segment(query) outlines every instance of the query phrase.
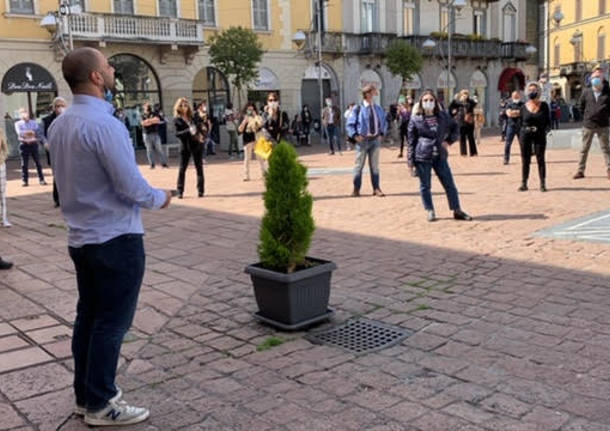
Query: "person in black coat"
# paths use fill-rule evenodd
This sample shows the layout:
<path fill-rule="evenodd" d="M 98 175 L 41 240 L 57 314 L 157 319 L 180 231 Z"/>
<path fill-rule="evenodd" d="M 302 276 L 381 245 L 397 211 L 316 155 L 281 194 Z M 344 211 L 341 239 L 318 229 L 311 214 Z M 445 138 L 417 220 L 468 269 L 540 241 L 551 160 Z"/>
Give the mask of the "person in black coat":
<path fill-rule="evenodd" d="M 527 95 L 528 101 L 521 108 L 521 134 L 520 143 L 522 163 L 522 181 L 518 191 L 528 191 L 527 185 L 530 169 L 532 150 L 536 156 L 540 182 L 540 190 L 546 193 L 546 166 L 545 162 L 546 140 L 546 136 L 551 127 L 550 114 L 550 108 L 546 102 L 541 101 L 541 89 L 538 83 L 532 82 L 527 87 Z"/>
<path fill-rule="evenodd" d="M 467 150 L 466 141 L 468 141 L 468 149 L 471 156 L 478 156 L 474 133 L 474 109 L 477 103 L 469 97 L 469 91 L 464 89 L 460 92 L 457 100 L 452 101 L 449 107 L 449 112 L 458 122 L 460 133 L 460 153 L 463 157 L 467 155 Z"/>
<path fill-rule="evenodd" d="M 431 172 L 433 169 L 445 190 L 454 218 L 458 220 L 473 220 L 470 216 L 461 210 L 458 192 L 448 162 L 448 148 L 458 137 L 458 128 L 455 121 L 441 108 L 433 91 L 428 89 L 422 93 L 416 108 L 412 113 L 408 128 L 407 162 L 409 167 L 420 179 L 420 192 L 424 207 L 427 212 L 427 219 L 431 222 L 436 220 L 431 191 Z"/>
<path fill-rule="evenodd" d="M 313 119 L 308 105 L 306 104 L 302 107 L 301 117 L 303 125 L 303 131 L 306 136 L 306 141 L 305 145 L 309 146 L 311 145 L 310 140 L 310 132 Z"/>
<path fill-rule="evenodd" d="M 65 99 L 61 97 L 56 97 L 52 103 L 52 113 L 42 118 L 45 143 L 44 143 L 47 160 L 49 166 L 51 166 L 50 154 L 49 149 L 49 145 L 47 141 L 47 136 L 48 130 L 51 125 L 56 118 L 64 112 L 67 107 L 67 103 Z M 54 178 L 53 183 L 53 193 L 52 193 L 54 204 L 57 209 L 60 205 L 59 197 L 55 180 Z"/>
<path fill-rule="evenodd" d="M 174 105 L 174 121 L 175 133 L 181 142 L 180 155 L 180 165 L 177 183 L 178 198 L 182 200 L 184 191 L 185 174 L 189 160 L 192 156 L 197 174 L 197 182 L 198 196 L 203 198 L 204 192 L 203 149 L 203 144 L 200 138 L 198 127 L 194 120 L 190 102 L 185 98 L 179 98 Z"/>

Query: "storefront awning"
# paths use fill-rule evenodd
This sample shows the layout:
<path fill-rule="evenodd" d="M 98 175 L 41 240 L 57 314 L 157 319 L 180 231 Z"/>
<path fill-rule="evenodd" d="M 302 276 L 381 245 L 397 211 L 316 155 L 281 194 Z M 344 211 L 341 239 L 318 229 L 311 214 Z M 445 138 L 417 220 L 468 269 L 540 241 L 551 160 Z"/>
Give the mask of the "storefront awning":
<path fill-rule="evenodd" d="M 506 68 L 502 73 L 499 79 L 498 86 L 498 90 L 502 92 L 507 92 L 511 90 L 509 85 L 515 78 L 518 79 L 519 87 L 522 91 L 525 87 L 525 76 L 521 70 L 517 68 Z"/>
<path fill-rule="evenodd" d="M 6 73 L 3 78 L 1 86 L 1 91 L 7 94 L 19 92 L 56 92 L 57 88 L 56 83 L 52 75 L 44 68 L 34 63 L 20 63 L 10 68 Z"/>

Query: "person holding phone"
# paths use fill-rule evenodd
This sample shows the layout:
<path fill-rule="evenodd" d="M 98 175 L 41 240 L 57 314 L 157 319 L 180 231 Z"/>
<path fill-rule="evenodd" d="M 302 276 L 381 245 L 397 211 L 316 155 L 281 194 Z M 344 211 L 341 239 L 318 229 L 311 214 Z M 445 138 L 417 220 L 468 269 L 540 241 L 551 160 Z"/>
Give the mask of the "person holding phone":
<path fill-rule="evenodd" d="M 202 125 L 197 123 L 194 117 L 190 102 L 185 98 L 178 98 L 173 107 L 174 119 L 175 133 L 181 143 L 180 152 L 180 164 L 177 183 L 177 194 L 179 199 L 183 198 L 185 178 L 186 170 L 190 159 L 192 156 L 197 175 L 197 183 L 198 197 L 203 197 L 204 193 L 203 149 Z"/>
<path fill-rule="evenodd" d="M 253 155 L 253 150 L 256 142 L 257 134 L 262 127 L 263 121 L 261 117 L 258 114 L 255 104 L 250 102 L 246 105 L 241 123 L 238 127 L 238 133 L 242 134 L 244 150 L 243 181 L 250 181 L 250 172 L 249 165 Z M 265 171 L 265 160 L 258 158 L 262 175 Z"/>
<path fill-rule="evenodd" d="M 153 110 L 152 106 L 150 102 L 143 103 L 143 111 L 141 124 L 143 135 L 143 140 L 146 148 L 149 165 L 151 169 L 155 169 L 155 153 L 161 163 L 163 168 L 168 168 L 168 164 L 166 155 L 162 145 L 161 137 L 159 132 L 161 124 L 165 122 L 165 120 L 159 111 Z"/>

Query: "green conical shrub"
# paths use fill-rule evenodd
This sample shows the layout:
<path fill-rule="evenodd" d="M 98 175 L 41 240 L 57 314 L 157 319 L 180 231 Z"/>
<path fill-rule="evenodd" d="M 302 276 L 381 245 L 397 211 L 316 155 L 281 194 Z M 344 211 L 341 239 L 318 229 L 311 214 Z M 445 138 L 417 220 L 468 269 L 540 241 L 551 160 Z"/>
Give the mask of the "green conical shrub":
<path fill-rule="evenodd" d="M 264 194 L 265 213 L 262 220 L 258 250 L 259 256 L 262 264 L 265 268 L 280 272 L 290 273 L 305 263 L 305 258 L 309 248 L 315 227 L 312 215 L 312 208 L 313 200 L 307 189 L 307 168 L 298 161 L 298 154 L 292 146 L 285 142 L 281 142 L 274 148 L 269 160 L 269 167 L 265 177 L 266 190 Z"/>

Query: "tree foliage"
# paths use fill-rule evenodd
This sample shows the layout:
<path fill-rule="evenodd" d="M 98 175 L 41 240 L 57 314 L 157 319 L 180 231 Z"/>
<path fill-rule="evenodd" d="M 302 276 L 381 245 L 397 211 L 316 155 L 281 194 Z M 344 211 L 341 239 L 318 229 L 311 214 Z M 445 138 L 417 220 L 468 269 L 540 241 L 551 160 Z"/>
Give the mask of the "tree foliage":
<path fill-rule="evenodd" d="M 247 85 L 258 76 L 258 63 L 260 62 L 263 52 L 262 45 L 257 36 L 252 30 L 239 27 L 231 27 L 219 33 L 214 34 L 210 39 L 210 46 L 209 50 L 210 62 L 224 74 L 229 77 L 230 81 L 238 89 L 238 95 L 241 95 L 242 88 Z"/>
<path fill-rule="evenodd" d="M 290 273 L 305 263 L 305 258 L 310 246 L 315 227 L 312 212 L 313 199 L 307 190 L 307 169 L 298 160 L 298 154 L 292 146 L 283 141 L 274 148 L 269 160 L 269 168 L 265 176 L 266 190 L 264 194 L 265 213 L 262 219 L 258 251 L 261 262 L 265 268 L 281 272 Z"/>
<path fill-rule="evenodd" d="M 399 76 L 403 79 L 403 83 L 411 78 L 413 74 L 418 72 L 421 70 L 423 62 L 422 55 L 415 47 L 404 41 L 398 41 L 389 46 L 386 52 L 386 65 L 389 71 L 394 75 Z"/>

